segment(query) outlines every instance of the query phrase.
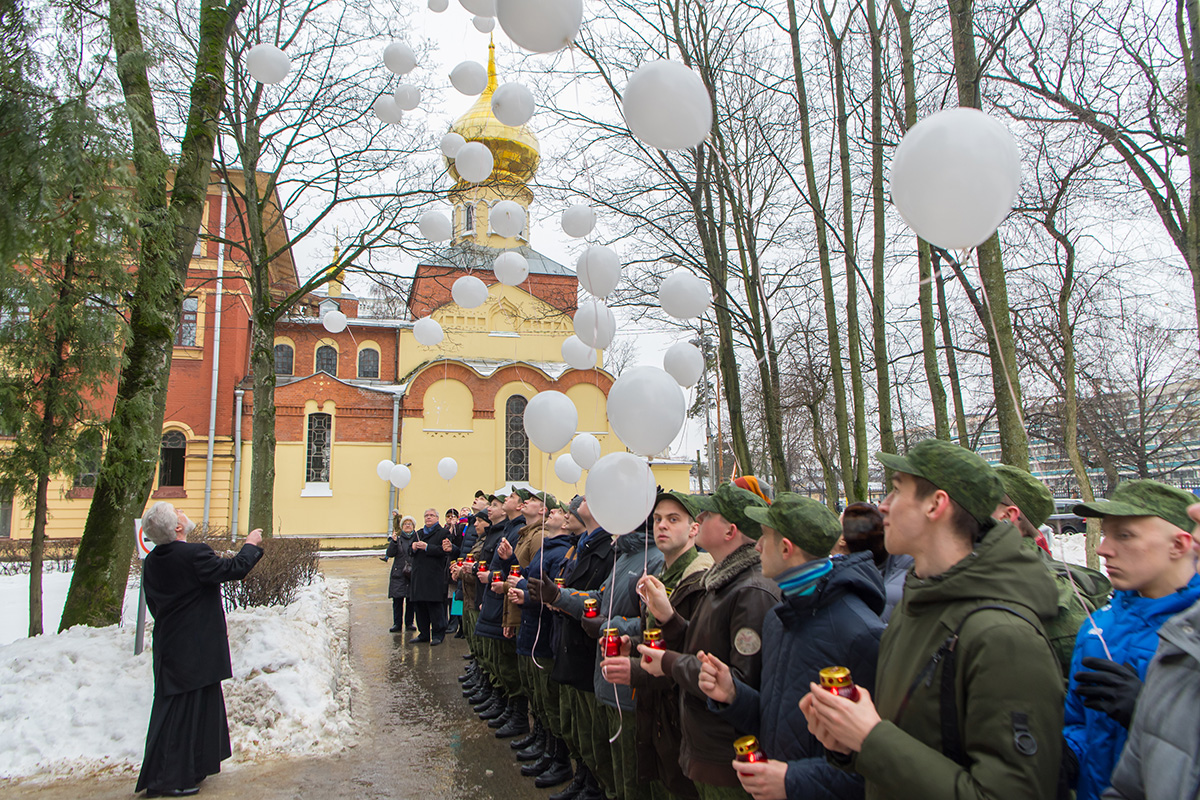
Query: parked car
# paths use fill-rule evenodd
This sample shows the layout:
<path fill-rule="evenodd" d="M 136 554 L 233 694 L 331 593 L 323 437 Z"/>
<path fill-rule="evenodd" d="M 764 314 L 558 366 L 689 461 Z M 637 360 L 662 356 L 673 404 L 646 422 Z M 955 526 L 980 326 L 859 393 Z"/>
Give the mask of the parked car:
<path fill-rule="evenodd" d="M 1055 498 L 1055 506 L 1056 512 L 1047 519 L 1046 523 L 1056 535 L 1070 535 L 1086 531 L 1086 519 L 1073 514 L 1073 507 L 1083 501 L 1075 499 L 1065 499 Z"/>

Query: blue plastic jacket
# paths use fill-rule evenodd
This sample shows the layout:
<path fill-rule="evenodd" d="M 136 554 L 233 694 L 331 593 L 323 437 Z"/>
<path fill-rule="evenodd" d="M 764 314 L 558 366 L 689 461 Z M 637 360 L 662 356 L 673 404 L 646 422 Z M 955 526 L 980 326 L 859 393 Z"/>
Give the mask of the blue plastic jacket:
<path fill-rule="evenodd" d="M 531 602 L 522 607 L 521 623 L 516 642 L 517 654 L 526 656 L 535 655 L 539 658 L 553 658 L 554 613 L 543 606 L 534 607 Z M 543 568 L 551 580 L 560 572 L 566 560 L 566 554 L 573 544 L 572 537 L 565 535 L 543 539 L 543 547 L 533 557 L 532 561 L 526 568 L 517 588 L 526 589 L 528 578 L 541 579 Z M 534 648 L 535 639 L 537 643 L 536 654 Z"/>
<path fill-rule="evenodd" d="M 502 622 L 504 603 L 503 595 L 498 595 L 482 584 L 478 584 L 477 595 L 482 595 L 480 615 L 476 623 L 475 631 L 477 635 L 495 639 L 504 639 Z M 497 551 L 501 536 L 514 546 L 520 531 L 526 524 L 524 516 L 517 516 L 516 518 L 493 526 L 493 531 L 502 530 L 500 536 L 496 537 L 490 554 L 486 547 L 481 556 L 490 557 L 488 562 L 490 571 L 500 571 L 505 574 L 510 566 L 517 563 L 515 553 L 506 559 L 502 559 Z"/>

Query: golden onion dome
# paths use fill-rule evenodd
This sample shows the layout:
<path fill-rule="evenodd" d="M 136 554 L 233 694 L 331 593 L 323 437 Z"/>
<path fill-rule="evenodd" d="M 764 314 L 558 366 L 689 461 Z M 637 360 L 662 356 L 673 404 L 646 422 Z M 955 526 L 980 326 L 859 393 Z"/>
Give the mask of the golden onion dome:
<path fill-rule="evenodd" d="M 491 180 L 497 180 L 524 184 L 530 182 L 536 173 L 540 160 L 539 140 L 526 125 L 515 127 L 504 125 L 494 116 L 491 106 L 492 95 L 498 85 L 495 66 L 495 47 L 493 42 L 489 45 L 488 78 L 486 88 L 469 110 L 451 126 L 450 131 L 460 134 L 465 140 L 483 143 L 493 153 L 494 167 Z M 450 174 L 458 182 L 462 182 L 451 159 L 446 159 Z"/>

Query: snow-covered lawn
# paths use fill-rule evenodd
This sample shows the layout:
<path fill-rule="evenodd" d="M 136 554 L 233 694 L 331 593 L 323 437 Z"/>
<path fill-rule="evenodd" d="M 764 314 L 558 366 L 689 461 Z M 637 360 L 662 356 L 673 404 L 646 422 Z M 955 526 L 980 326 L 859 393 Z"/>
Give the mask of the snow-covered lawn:
<path fill-rule="evenodd" d="M 0 645 L 8 644 L 26 636 L 28 632 L 28 614 L 29 574 L 22 575 L 0 576 Z M 73 573 L 56 572 L 43 572 L 43 631 L 54 633 L 58 628 Z M 125 596 L 123 616 L 123 624 L 135 625 L 138 599 L 137 577 L 132 575 Z"/>
<path fill-rule="evenodd" d="M 0 646 L 0 719 L 5 733 L 0 739 L 0 779 L 92 774 L 109 771 L 135 772 L 140 766 L 153 691 L 150 644 L 140 656 L 133 656 L 133 624 L 96 629 L 83 627 Z M 348 652 L 349 590 L 347 581 L 319 578 L 310 586 L 301 589 L 295 602 L 284 608 L 259 608 L 227 614 L 234 677 L 223 684 L 233 747 L 232 765 L 273 754 L 290 756 L 337 752 L 347 745 L 352 734 L 350 701 L 353 679 Z M 28 576 L 0 577 L 0 599 L 18 594 L 7 585 L 10 581 L 27 587 Z M 6 603 L 3 616 L 24 617 L 25 597 L 20 602 Z M 127 618 L 136 613 L 136 587 L 127 606 Z"/>

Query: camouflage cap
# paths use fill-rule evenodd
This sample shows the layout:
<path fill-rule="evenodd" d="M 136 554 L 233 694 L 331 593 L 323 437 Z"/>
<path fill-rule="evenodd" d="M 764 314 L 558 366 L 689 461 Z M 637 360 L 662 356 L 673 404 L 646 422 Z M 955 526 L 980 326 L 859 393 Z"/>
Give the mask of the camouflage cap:
<path fill-rule="evenodd" d="M 680 504 L 689 515 L 694 519 L 697 513 L 693 506 L 692 497 L 673 490 L 668 490 L 657 494 L 654 504 L 654 508 L 657 508 L 658 504 L 665 500 L 672 500 Z"/>
<path fill-rule="evenodd" d="M 761 537 L 761 524 L 745 514 L 748 508 L 766 508 L 767 504 L 761 497 L 745 489 L 736 486 L 731 483 L 723 483 L 710 495 L 691 495 L 689 499 L 692 508 L 696 515 L 706 512 L 717 513 L 736 526 L 740 532 L 755 540 Z"/>
<path fill-rule="evenodd" d="M 978 454 L 944 440 L 928 439 L 915 444 L 904 456 L 880 452 L 876 454 L 877 460 L 889 469 L 923 478 L 946 493 L 984 526 L 991 525 L 991 516 L 1003 495 L 1003 487 L 993 468 Z"/>
<path fill-rule="evenodd" d="M 1083 517 L 1125 516 L 1157 516 L 1185 531 L 1190 531 L 1196 526 L 1187 514 L 1187 506 L 1200 501 L 1196 496 L 1186 491 L 1154 480 L 1142 479 L 1119 483 L 1109 499 L 1075 505 L 1074 514 Z"/>
<path fill-rule="evenodd" d="M 490 496 L 482 490 L 476 490 L 475 495 L 474 493 L 474 498 L 486 498 Z"/>
<path fill-rule="evenodd" d="M 522 501 L 528 500 L 535 495 L 527 489 L 521 488 L 515 488 L 515 492 Z"/>
<path fill-rule="evenodd" d="M 842 534 L 842 527 L 836 515 L 824 504 L 792 492 L 781 492 L 769 507 L 751 507 L 746 509 L 746 515 L 765 526 L 769 526 L 791 541 L 807 554 L 818 557 L 828 556 Z"/>
<path fill-rule="evenodd" d="M 1041 527 L 1055 511 L 1054 501 L 1048 488 L 1028 471 L 1002 463 L 994 468 L 1002 484 L 1005 494 L 1014 506 L 1019 508 L 1023 516 L 1036 528 Z"/>
<path fill-rule="evenodd" d="M 547 511 L 552 510 L 558 506 L 556 498 L 548 492 L 542 491 L 531 493 L 531 498 L 539 500 L 546 506 Z"/>

